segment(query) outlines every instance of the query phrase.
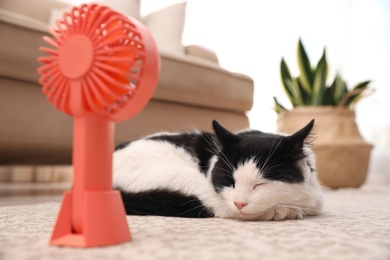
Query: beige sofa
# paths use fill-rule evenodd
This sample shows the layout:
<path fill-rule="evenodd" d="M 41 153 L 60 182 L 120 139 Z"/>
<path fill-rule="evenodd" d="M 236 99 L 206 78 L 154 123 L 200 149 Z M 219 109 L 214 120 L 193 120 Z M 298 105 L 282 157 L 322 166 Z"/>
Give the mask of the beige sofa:
<path fill-rule="evenodd" d="M 55 109 L 46 99 L 37 82 L 37 57 L 43 55 L 37 49 L 43 43 L 42 38 L 46 33 L 53 9 L 63 8 L 63 4 L 52 0 L 31 1 L 27 0 L 1 0 L 0 6 L 0 164 L 66 164 L 71 162 L 72 134 L 72 118 Z M 227 71 L 220 67 L 214 53 L 198 46 L 182 46 L 182 53 L 166 50 L 159 45 L 161 57 L 161 73 L 157 89 L 153 98 L 144 110 L 132 119 L 116 125 L 115 143 L 118 143 L 157 131 L 182 131 L 191 129 L 195 126 L 209 131 L 212 118 L 219 120 L 228 127 L 234 130 L 248 127 L 249 123 L 246 113 L 252 107 L 253 81 L 249 77 Z M 154 17 L 153 24 L 159 23 Z"/>

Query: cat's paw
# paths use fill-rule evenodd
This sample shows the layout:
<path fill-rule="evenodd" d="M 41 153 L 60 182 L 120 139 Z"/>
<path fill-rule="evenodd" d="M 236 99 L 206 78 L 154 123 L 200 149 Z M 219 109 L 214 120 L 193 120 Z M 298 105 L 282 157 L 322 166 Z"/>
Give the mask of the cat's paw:
<path fill-rule="evenodd" d="M 304 215 L 302 210 L 298 208 L 291 209 L 291 208 L 284 207 L 278 206 L 276 206 L 266 211 L 260 216 L 260 220 L 270 221 L 272 220 L 277 221 L 291 219 L 302 219 Z"/>
<path fill-rule="evenodd" d="M 274 220 L 283 220 L 287 216 L 289 212 L 287 208 L 281 207 L 274 207 L 270 209 L 269 209 L 263 213 L 260 217 L 261 220 L 269 221 Z"/>
<path fill-rule="evenodd" d="M 302 219 L 304 218 L 304 214 L 303 210 L 298 208 L 293 208 L 295 209 L 289 209 L 288 208 L 289 212 L 286 217 L 285 219 Z"/>

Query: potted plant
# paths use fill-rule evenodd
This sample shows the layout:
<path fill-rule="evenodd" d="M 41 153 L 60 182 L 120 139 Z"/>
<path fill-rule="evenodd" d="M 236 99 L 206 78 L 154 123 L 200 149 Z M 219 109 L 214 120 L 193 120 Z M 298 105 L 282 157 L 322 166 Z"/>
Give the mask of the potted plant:
<path fill-rule="evenodd" d="M 328 66 L 325 47 L 321 57 L 316 66 L 312 66 L 301 40 L 298 40 L 297 58 L 300 75 L 296 77 L 292 76 L 283 57 L 281 61 L 280 69 L 282 85 L 293 107 L 291 110 L 287 109 L 274 97 L 275 104 L 274 108 L 278 115 L 277 122 L 277 130 L 286 133 L 292 133 L 298 130 L 310 120 L 314 118 L 316 122 L 316 137 L 313 143 L 313 147 L 317 160 L 317 171 L 319 179 L 324 185 L 332 188 L 349 187 L 359 187 L 364 183 L 367 174 L 370 155 L 373 146 L 363 139 L 356 124 L 354 106 L 371 88 L 370 81 L 364 81 L 356 84 L 351 90 L 338 72 L 332 81 L 328 84 Z"/>

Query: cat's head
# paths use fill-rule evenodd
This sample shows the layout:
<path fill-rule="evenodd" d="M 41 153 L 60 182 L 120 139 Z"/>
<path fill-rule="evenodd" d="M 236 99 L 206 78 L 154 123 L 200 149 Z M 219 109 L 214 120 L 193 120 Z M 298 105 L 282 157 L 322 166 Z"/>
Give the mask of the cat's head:
<path fill-rule="evenodd" d="M 214 165 L 211 175 L 211 180 L 215 190 L 226 204 L 225 211 L 219 213 L 227 217 L 247 219 L 274 219 L 278 217 L 269 217 L 273 214 L 281 214 L 282 219 L 287 218 L 299 218 L 305 215 L 314 215 L 322 208 L 322 196 L 316 175 L 314 156 L 310 148 L 311 134 L 314 123 L 314 119 L 302 129 L 291 135 L 286 135 L 266 133 L 260 131 L 250 130 L 237 133 L 232 133 L 217 122 L 213 120 L 213 128 L 217 139 L 216 143 L 219 149 L 218 154 L 214 161 Z"/>

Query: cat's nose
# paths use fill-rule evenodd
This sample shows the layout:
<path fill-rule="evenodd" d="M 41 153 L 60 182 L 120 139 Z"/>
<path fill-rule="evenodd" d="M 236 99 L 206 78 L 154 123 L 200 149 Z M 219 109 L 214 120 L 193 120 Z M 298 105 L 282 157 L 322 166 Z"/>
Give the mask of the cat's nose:
<path fill-rule="evenodd" d="M 234 203 L 237 208 L 240 209 L 241 209 L 247 205 L 249 204 L 247 203 L 241 202 L 237 202 L 235 201 Z"/>

